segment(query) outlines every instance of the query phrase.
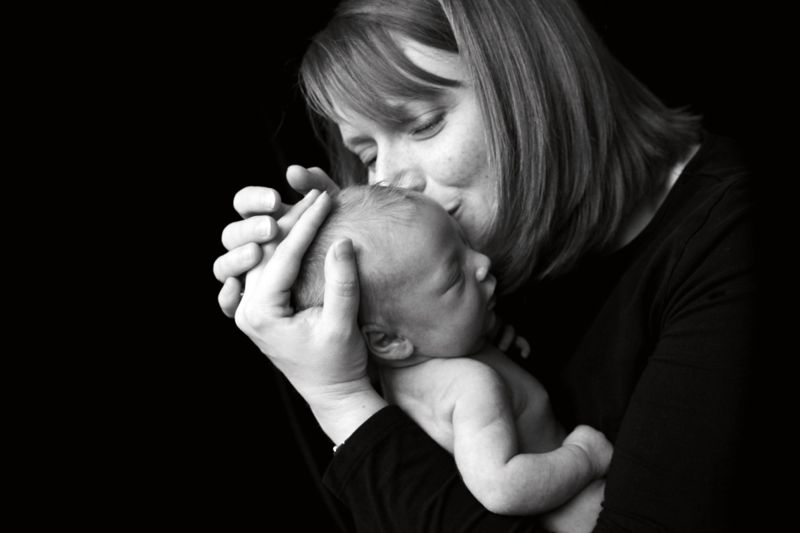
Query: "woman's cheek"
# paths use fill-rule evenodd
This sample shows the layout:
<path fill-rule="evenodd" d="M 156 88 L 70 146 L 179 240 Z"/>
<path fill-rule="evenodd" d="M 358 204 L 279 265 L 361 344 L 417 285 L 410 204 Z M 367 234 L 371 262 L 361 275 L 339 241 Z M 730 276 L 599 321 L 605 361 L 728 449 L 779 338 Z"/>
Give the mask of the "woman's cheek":
<path fill-rule="evenodd" d="M 491 226 L 490 221 L 492 214 L 488 207 L 479 202 L 472 202 L 462 206 L 462 215 L 458 221 L 464 231 L 466 236 L 472 247 L 478 250 L 483 250 L 490 236 L 489 231 Z"/>

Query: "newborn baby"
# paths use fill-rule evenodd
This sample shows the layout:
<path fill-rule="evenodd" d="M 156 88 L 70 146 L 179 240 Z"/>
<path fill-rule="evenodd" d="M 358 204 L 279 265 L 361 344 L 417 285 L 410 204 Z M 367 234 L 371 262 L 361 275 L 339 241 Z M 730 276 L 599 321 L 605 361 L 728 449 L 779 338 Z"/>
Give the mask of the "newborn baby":
<path fill-rule="evenodd" d="M 496 281 L 490 271 L 491 259 L 471 248 L 455 220 L 438 204 L 421 194 L 398 188 L 357 185 L 343 190 L 334 199 L 334 206 L 306 254 L 293 294 L 296 311 L 321 305 L 324 285 L 323 260 L 330 245 L 342 238 L 351 238 L 356 254 L 361 292 L 359 323 L 366 345 L 378 365 L 384 397 L 404 410 L 433 439 L 452 454 L 466 486 L 487 509 L 498 514 L 537 514 L 553 509 L 578 494 L 589 482 L 606 474 L 613 447 L 601 433 L 587 426 L 578 426 L 567 436 L 552 414 L 546 390 L 530 374 L 515 364 L 490 342 L 498 323 L 494 311 Z"/>

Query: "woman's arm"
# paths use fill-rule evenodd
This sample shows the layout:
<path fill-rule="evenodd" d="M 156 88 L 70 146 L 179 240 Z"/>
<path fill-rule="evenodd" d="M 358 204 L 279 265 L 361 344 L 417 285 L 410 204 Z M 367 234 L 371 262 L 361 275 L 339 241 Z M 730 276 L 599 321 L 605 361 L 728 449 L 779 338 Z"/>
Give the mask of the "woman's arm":
<path fill-rule="evenodd" d="M 287 377 L 308 403 L 322 428 L 334 442 L 341 442 L 365 420 L 387 404 L 365 379 L 365 350 L 359 336 L 355 340 L 352 332 L 358 305 L 358 283 L 351 242 L 338 242 L 329 252 L 325 268 L 326 281 L 325 308 L 311 309 L 295 315 L 290 306 L 290 291 L 304 253 L 330 208 L 329 196 L 318 191 L 336 191 L 336 186 L 321 169 L 292 166 L 287 169 L 287 179 L 292 188 L 307 195 L 295 206 L 282 204 L 276 190 L 250 186 L 240 191 L 234 199 L 234 207 L 246 219 L 227 225 L 221 239 L 229 252 L 217 259 L 214 265 L 215 276 L 224 283 L 219 295 L 220 306 L 226 315 L 235 316 L 237 324 Z M 242 292 L 242 282 L 235 277 L 243 274 L 247 277 L 246 289 Z M 348 351 L 340 358 L 326 356 Z M 309 355 L 305 360 L 293 354 Z"/>
<path fill-rule="evenodd" d="M 260 250 L 256 262 L 233 260 L 228 253 L 215 263 L 215 274 L 222 279 L 248 272 L 243 295 L 239 296 L 240 282 L 228 280 L 224 292 L 237 288 L 237 294 L 228 298 L 219 296 L 226 314 L 235 314 L 237 324 L 288 379 L 310 406 L 321 427 L 334 443 L 343 445 L 336 454 L 333 467 L 328 470 L 325 481 L 332 487 L 348 486 L 346 491 L 335 489 L 350 508 L 361 531 L 543 531 L 534 518 L 519 519 L 492 515 L 475 500 L 460 480 L 451 455 L 442 449 L 396 407 L 390 407 L 371 386 L 366 374 L 366 351 L 356 324 L 358 301 L 357 272 L 350 241 L 339 242 L 328 251 L 325 263 L 325 306 L 294 314 L 290 306 L 289 294 L 304 252 L 330 208 L 329 197 L 312 191 L 294 207 L 281 209 L 282 215 L 277 221 L 278 235 Z M 244 216 L 258 208 L 258 190 L 250 189 L 237 207 Z M 232 246 L 248 240 L 254 230 L 251 226 L 239 226 L 242 230 L 227 230 L 237 237 L 225 243 Z M 425 508 L 426 503 L 438 502 L 435 508 Z"/>
<path fill-rule="evenodd" d="M 665 309 L 661 333 L 637 384 L 615 442 L 615 450 L 606 481 L 604 508 L 595 531 L 737 531 L 748 516 L 747 501 L 762 488 L 752 486 L 754 452 L 748 445 L 757 441 L 751 440 L 754 362 L 756 351 L 756 276 L 752 214 L 744 191 L 732 188 L 709 214 L 703 227 L 686 243 L 682 259 L 671 274 L 670 300 Z"/>
<path fill-rule="evenodd" d="M 545 532 L 537 517 L 514 517 L 497 515 L 486 510 L 469 491 L 461 478 L 451 455 L 436 443 L 396 406 L 389 406 L 380 411 L 359 428 L 336 453 L 323 481 L 351 510 L 359 532 L 413 533 L 466 532 Z"/>
<path fill-rule="evenodd" d="M 390 406 L 380 411 L 359 428 L 336 453 L 323 481 L 352 511 L 359 531 L 414 532 L 466 531 L 489 532 L 545 532 L 571 533 L 590 531 L 596 519 L 602 494 L 602 485 L 584 493 L 580 504 L 566 506 L 548 520 L 548 529 L 542 527 L 540 518 L 532 516 L 504 516 L 488 511 L 467 487 L 463 479 L 471 477 L 468 464 L 459 472 L 451 454 L 438 445 L 397 406 Z M 490 459 L 498 440 L 493 438 L 483 446 L 473 442 L 478 448 L 466 453 Z M 508 433 L 500 438 L 507 442 Z"/>
<path fill-rule="evenodd" d="M 366 349 L 356 321 L 359 303 L 358 280 L 352 241 L 341 240 L 333 244 L 326 255 L 324 270 L 325 278 L 324 306 L 295 313 L 291 306 L 291 288 L 297 276 L 303 256 L 331 207 L 330 195 L 312 190 L 303 201 L 308 207 L 299 216 L 286 237 L 277 246 L 273 254 L 247 273 L 244 293 L 235 314 L 236 324 L 286 377 L 309 405 L 325 433 L 336 443 L 341 443 L 368 418 L 387 404 L 371 386 L 366 371 Z"/>

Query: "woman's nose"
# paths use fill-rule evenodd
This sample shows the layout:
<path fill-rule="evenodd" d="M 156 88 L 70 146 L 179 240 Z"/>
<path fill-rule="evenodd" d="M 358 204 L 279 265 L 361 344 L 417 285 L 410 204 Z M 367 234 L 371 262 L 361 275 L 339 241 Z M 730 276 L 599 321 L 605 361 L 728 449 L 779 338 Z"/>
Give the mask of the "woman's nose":
<path fill-rule="evenodd" d="M 375 175 L 375 181 L 381 184 L 390 185 L 412 190 L 419 192 L 423 192 L 425 188 L 425 179 L 423 174 L 409 154 L 399 149 L 389 148 L 379 152 L 376 162 Z"/>

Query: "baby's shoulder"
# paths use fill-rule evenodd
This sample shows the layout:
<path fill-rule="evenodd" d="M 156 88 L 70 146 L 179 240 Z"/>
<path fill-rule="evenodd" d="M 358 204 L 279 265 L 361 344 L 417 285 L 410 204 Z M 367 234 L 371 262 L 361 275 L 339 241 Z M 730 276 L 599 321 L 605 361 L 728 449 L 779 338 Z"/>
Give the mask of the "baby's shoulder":
<path fill-rule="evenodd" d="M 432 359 L 403 372 L 402 378 L 394 381 L 395 387 L 408 391 L 416 391 L 416 396 L 422 396 L 423 392 L 427 395 L 434 396 L 438 402 L 450 403 L 466 394 L 482 394 L 497 390 L 505 386 L 501 375 L 487 363 L 470 357 L 453 357 Z"/>
<path fill-rule="evenodd" d="M 439 361 L 439 372 L 448 378 L 441 383 L 447 383 L 446 387 L 442 387 L 442 394 L 446 395 L 450 401 L 454 402 L 464 398 L 474 398 L 505 394 L 506 384 L 500 373 L 485 362 L 469 357 L 460 357 Z"/>
<path fill-rule="evenodd" d="M 499 374 L 491 365 L 484 361 L 469 356 L 459 357 L 430 360 L 432 372 L 446 374 L 452 376 L 456 376 L 462 379 L 489 380 L 499 378 Z"/>

